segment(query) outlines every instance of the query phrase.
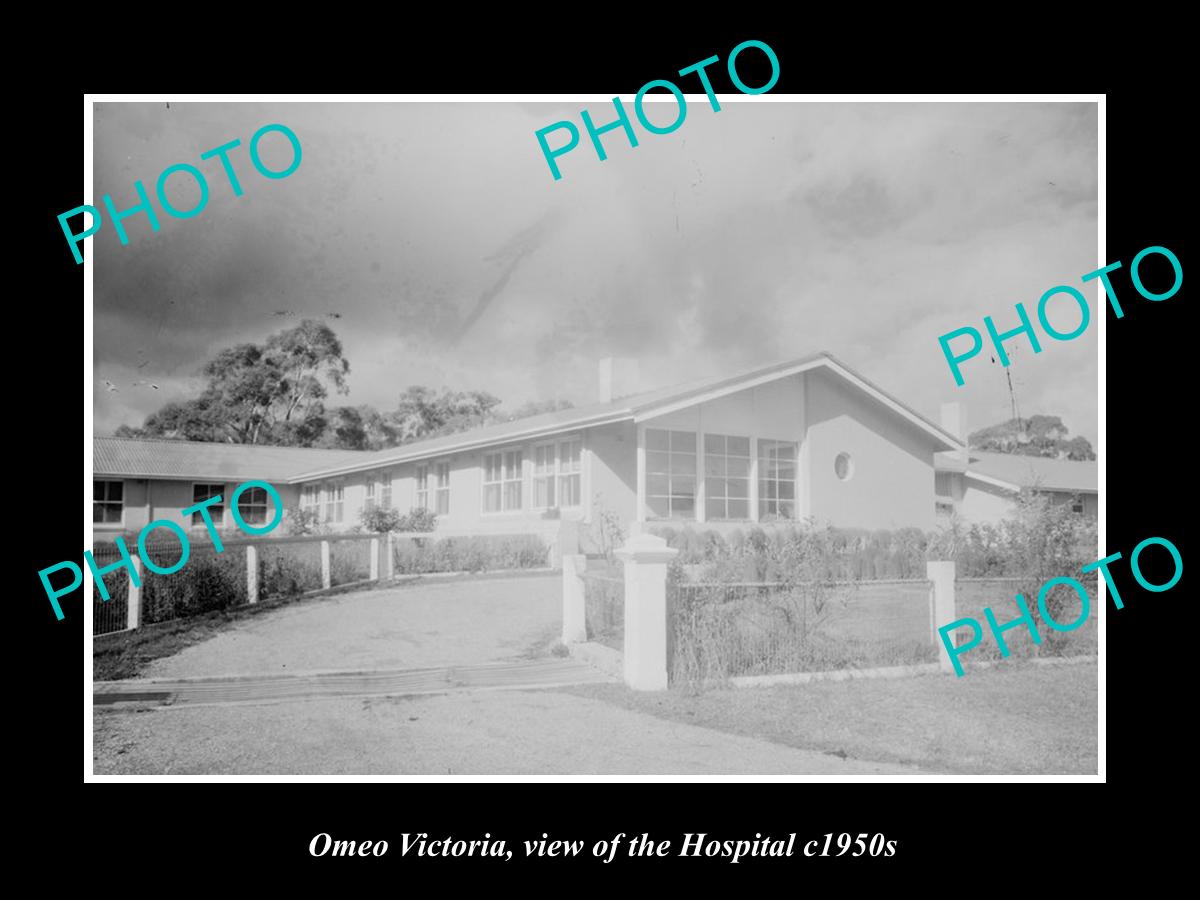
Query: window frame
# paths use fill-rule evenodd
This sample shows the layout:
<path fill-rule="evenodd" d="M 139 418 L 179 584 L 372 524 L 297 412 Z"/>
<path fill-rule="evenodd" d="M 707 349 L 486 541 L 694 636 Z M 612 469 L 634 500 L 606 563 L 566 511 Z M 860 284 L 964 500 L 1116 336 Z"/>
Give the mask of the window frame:
<path fill-rule="evenodd" d="M 394 473 L 390 470 L 382 473 L 380 479 L 380 500 L 381 508 L 385 510 L 390 510 L 394 508 Z"/>
<path fill-rule="evenodd" d="M 582 435 L 573 435 L 555 440 L 556 476 L 555 501 L 558 509 L 580 509 L 583 505 L 583 495 L 582 484 L 584 449 Z M 577 493 L 577 502 L 568 504 L 562 501 L 564 494 L 562 487 L 563 481 L 571 478 L 578 479 L 579 489 Z M 575 462 L 575 468 L 568 471 L 564 469 L 563 445 L 578 444 L 579 448 L 578 456 Z"/>
<path fill-rule="evenodd" d="M 438 460 L 433 463 L 433 473 L 434 477 L 433 490 L 433 512 L 439 516 L 446 516 L 450 515 L 451 479 L 452 466 L 450 460 Z M 442 469 L 445 469 L 445 483 L 442 482 Z M 443 497 L 445 501 L 445 512 L 441 510 Z"/>
<path fill-rule="evenodd" d="M 363 508 L 364 512 L 370 512 L 375 508 L 376 500 L 376 482 L 377 478 L 376 473 L 370 473 L 366 478 L 364 484 L 364 495 Z"/>
<path fill-rule="evenodd" d="M 524 446 L 487 451 L 483 452 L 480 470 L 481 491 L 480 498 L 481 516 L 495 516 L 519 514 L 525 510 L 524 471 L 525 454 Z M 489 510 L 487 506 L 488 487 L 499 486 L 499 509 Z M 489 480 L 489 458 L 500 456 L 499 476 L 498 480 Z M 516 484 L 520 503 L 516 507 L 508 505 L 509 486 Z M 512 456 L 517 457 L 515 477 L 509 465 Z"/>
<path fill-rule="evenodd" d="M 344 524 L 345 488 L 345 480 L 323 482 L 323 492 L 324 496 L 320 523 L 325 524 Z M 336 511 L 336 517 L 330 515 L 331 508 Z"/>
<path fill-rule="evenodd" d="M 124 528 L 126 504 L 125 499 L 125 480 L 110 478 L 93 478 L 93 527 Z M 104 507 L 111 507 L 118 502 L 109 499 L 109 490 L 107 486 L 118 483 L 121 487 L 120 516 L 118 521 L 95 521 L 95 510 L 97 502 Z M 95 485 L 98 483 L 106 485 L 104 499 L 99 501 L 95 500 Z"/>
<path fill-rule="evenodd" d="M 208 507 L 207 510 L 214 523 L 214 527 L 219 529 L 226 527 L 226 519 L 229 514 L 229 493 L 226 485 L 209 482 L 192 482 L 192 501 L 190 505 L 194 505 L 208 499 L 216 494 L 221 494 L 222 502 L 219 507 L 221 511 L 219 517 L 213 514 L 214 507 Z M 192 529 L 202 529 L 207 527 L 200 512 L 190 514 L 188 526 Z M 197 498 L 197 491 L 198 487 L 206 487 L 210 490 L 203 496 Z M 211 491 L 214 487 L 219 487 L 218 491 Z"/>
<path fill-rule="evenodd" d="M 558 508 L 558 479 L 559 475 L 558 466 L 558 440 L 551 439 L 533 443 L 530 448 L 531 478 L 530 509 L 534 511 L 543 511 Z M 539 504 L 537 500 L 537 490 L 539 481 L 547 481 L 550 504 Z M 539 473 L 538 468 L 538 450 L 550 449 L 549 470 Z"/>
<path fill-rule="evenodd" d="M 646 475 L 645 504 L 648 519 L 655 521 L 673 521 L 698 522 L 699 480 L 705 476 L 698 471 L 700 456 L 700 432 L 681 429 L 647 428 L 645 429 L 646 459 L 645 469 Z M 690 474 L 682 471 L 674 473 L 674 459 L 676 455 L 692 457 L 692 472 L 691 512 L 690 516 L 675 514 L 675 502 L 686 498 L 687 494 L 676 494 L 674 490 L 675 478 L 686 479 Z M 667 494 L 652 493 L 650 487 L 651 476 L 667 476 Z M 679 434 L 689 435 L 692 439 L 692 451 L 676 450 L 674 435 Z M 651 467 L 651 454 L 667 454 L 667 472 L 661 472 Z M 651 449 L 651 436 L 655 432 L 667 434 L 667 450 Z M 662 498 L 667 499 L 667 516 L 661 516 L 653 510 L 651 500 Z"/>
<path fill-rule="evenodd" d="M 416 464 L 414 479 L 414 509 L 429 509 L 429 462 Z"/>
<path fill-rule="evenodd" d="M 254 526 L 265 525 L 271 520 L 271 505 L 270 493 L 263 488 L 255 486 L 251 486 L 242 492 L 237 504 L 238 512 L 244 523 Z M 243 505 L 248 497 L 256 491 L 261 491 L 263 495 L 263 501 L 261 505 L 263 512 L 262 522 L 255 522 L 248 518 L 243 511 Z M 250 509 L 258 508 L 259 504 L 251 504 Z"/>
<path fill-rule="evenodd" d="M 775 516 L 779 521 L 799 521 L 800 459 L 800 441 L 758 437 L 757 442 L 757 455 L 755 459 L 757 467 L 755 489 L 757 493 L 758 522 L 764 522 L 767 516 Z M 764 468 L 764 462 L 769 463 L 771 459 L 770 454 L 763 451 L 777 450 L 780 445 L 790 446 L 792 450 L 791 462 L 793 473 L 792 478 L 781 478 L 777 475 L 772 478 Z M 792 483 L 792 512 L 790 516 L 785 516 L 778 511 L 779 503 L 784 502 L 778 495 L 778 485 L 788 482 Z M 772 498 L 765 495 L 762 489 L 764 483 L 776 483 L 776 496 Z M 767 508 L 771 503 L 775 503 L 775 512 Z M 778 465 L 778 456 L 774 460 Z"/>

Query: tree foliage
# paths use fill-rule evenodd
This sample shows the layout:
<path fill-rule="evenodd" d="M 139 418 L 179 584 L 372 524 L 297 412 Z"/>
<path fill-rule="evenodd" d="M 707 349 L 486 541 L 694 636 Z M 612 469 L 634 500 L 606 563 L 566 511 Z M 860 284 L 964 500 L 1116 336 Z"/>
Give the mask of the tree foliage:
<path fill-rule="evenodd" d="M 1068 437 L 1069 433 L 1059 416 L 1036 415 L 1029 418 L 1013 419 L 981 429 L 970 434 L 968 440 L 970 447 L 975 450 L 1075 460 L 1096 460 L 1096 455 L 1089 441 L 1080 436 Z"/>

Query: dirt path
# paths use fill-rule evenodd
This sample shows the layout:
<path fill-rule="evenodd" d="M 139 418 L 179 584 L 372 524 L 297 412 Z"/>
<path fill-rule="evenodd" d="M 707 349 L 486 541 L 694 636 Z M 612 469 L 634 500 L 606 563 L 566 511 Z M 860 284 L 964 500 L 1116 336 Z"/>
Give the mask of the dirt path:
<path fill-rule="evenodd" d="M 287 674 L 296 672 L 400 669 L 479 664 L 518 657 L 552 640 L 561 625 L 561 581 L 555 576 L 531 576 L 516 578 L 439 581 L 431 579 L 386 590 L 364 591 L 283 608 L 273 613 L 245 620 L 230 630 L 150 664 L 142 677 L 164 679 L 246 675 Z"/>
<path fill-rule="evenodd" d="M 915 769 L 849 760 L 662 719 L 593 700 L 545 689 L 541 691 L 491 691 L 395 698 L 328 699 L 257 704 L 95 711 L 95 774 L 526 775 L 685 775 L 711 774 L 770 775 L 913 773 Z"/>

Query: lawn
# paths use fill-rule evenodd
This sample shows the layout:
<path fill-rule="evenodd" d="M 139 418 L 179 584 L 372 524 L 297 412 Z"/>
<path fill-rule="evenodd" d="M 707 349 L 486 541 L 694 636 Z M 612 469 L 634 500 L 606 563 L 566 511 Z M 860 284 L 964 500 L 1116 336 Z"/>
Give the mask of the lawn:
<path fill-rule="evenodd" d="M 891 679 L 869 679 L 754 688 L 723 688 L 694 693 L 679 689 L 662 692 L 635 692 L 621 685 L 582 685 L 564 690 L 666 719 L 855 759 L 914 765 L 931 772 L 961 774 L 1095 774 L 1097 770 L 1097 668 L 1095 664 L 1047 665 L 1015 664 L 975 670 L 960 678 L 937 674 Z"/>

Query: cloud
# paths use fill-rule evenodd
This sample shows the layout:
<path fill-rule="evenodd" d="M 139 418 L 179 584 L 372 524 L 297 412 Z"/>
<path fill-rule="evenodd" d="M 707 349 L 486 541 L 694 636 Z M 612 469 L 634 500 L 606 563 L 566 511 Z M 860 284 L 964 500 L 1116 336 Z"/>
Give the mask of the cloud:
<path fill-rule="evenodd" d="M 97 190 L 130 196 L 133 177 L 150 183 L 167 164 L 192 161 L 211 175 L 209 207 L 193 220 L 165 220 L 157 234 L 131 219 L 131 244 L 121 248 L 107 229 L 95 237 L 97 370 L 129 365 L 137 348 L 158 362 L 152 376 L 179 390 L 214 350 L 295 324 L 275 311 L 342 316 L 332 321 L 351 361 L 349 402 L 390 406 L 408 383 L 488 389 L 512 405 L 549 396 L 585 401 L 593 397 L 599 356 L 636 355 L 648 380 L 671 383 L 827 349 L 928 415 L 944 400 L 966 400 L 974 426 L 1005 418 L 1011 402 L 1004 373 L 981 357 L 965 366 L 967 385 L 955 389 L 936 336 L 989 315 L 1014 325 L 1016 301 L 1032 310 L 1044 290 L 1097 268 L 1097 155 L 1095 107 L 1087 104 L 859 104 L 730 102 L 718 113 L 693 100 L 681 129 L 667 136 L 641 135 L 636 149 L 617 131 L 603 135 L 609 159 L 600 162 L 586 140 L 559 161 L 564 178 L 552 179 L 533 134 L 586 104 L 171 104 L 103 104 L 96 115 Z M 1018 350 L 1012 373 L 1022 411 L 1061 414 L 1079 433 L 1096 438 L 1095 326 L 1075 342 L 1045 342 L 1042 354 Z M 243 143 L 267 122 L 284 122 L 299 135 L 304 151 L 302 166 L 288 179 L 264 180 L 234 151 L 245 194 L 234 198 L 217 167 L 199 164 L 199 153 L 239 136 Z M 96 401 L 98 430 L 140 418 L 164 400 L 99 394 Z"/>

